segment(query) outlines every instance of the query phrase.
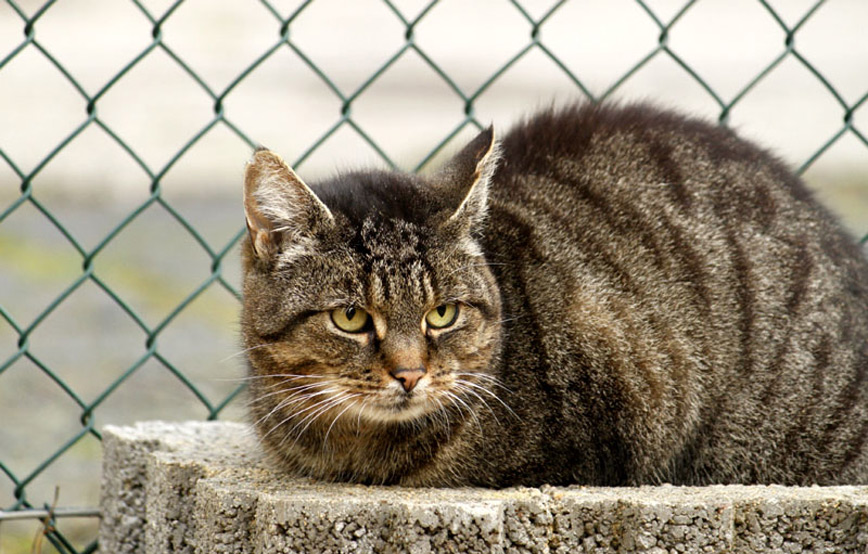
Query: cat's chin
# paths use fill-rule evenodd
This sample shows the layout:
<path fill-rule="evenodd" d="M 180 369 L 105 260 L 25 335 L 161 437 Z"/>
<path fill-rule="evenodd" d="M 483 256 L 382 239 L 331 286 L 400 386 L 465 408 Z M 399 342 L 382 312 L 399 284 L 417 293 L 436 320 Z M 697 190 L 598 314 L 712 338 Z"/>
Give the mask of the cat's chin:
<path fill-rule="evenodd" d="M 397 423 L 410 421 L 418 419 L 426 415 L 438 407 L 427 399 L 420 396 L 409 396 L 411 397 L 397 398 L 391 402 L 371 402 L 366 404 L 364 408 L 360 410 L 360 417 L 375 423 Z"/>

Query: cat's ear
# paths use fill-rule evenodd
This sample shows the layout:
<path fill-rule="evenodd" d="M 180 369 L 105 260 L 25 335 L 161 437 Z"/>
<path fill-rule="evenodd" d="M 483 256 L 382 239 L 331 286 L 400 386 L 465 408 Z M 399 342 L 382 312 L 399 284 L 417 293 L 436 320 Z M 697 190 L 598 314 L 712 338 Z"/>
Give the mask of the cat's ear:
<path fill-rule="evenodd" d="M 258 148 L 247 165 L 244 182 L 244 208 L 248 232 L 255 255 L 262 259 L 269 259 L 277 253 L 283 240 L 295 240 L 311 236 L 317 226 L 331 224 L 334 219 L 329 209 L 277 154 L 263 148 Z"/>
<path fill-rule="evenodd" d="M 496 169 L 499 156 L 499 146 L 495 139 L 494 130 L 492 125 L 478 135 L 460 151 L 438 172 L 437 176 L 443 188 L 448 188 L 448 195 L 455 200 L 454 208 L 445 225 L 457 225 L 466 230 L 473 230 L 484 220 L 487 212 L 488 194 L 491 179 Z"/>

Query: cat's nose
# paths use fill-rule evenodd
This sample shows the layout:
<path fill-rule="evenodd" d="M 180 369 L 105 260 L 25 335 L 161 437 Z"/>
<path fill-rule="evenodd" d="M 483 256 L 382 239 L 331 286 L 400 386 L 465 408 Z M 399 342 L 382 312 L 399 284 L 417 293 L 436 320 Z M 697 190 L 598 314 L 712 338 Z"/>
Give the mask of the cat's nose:
<path fill-rule="evenodd" d="M 427 373 L 424 367 L 412 368 L 407 368 L 399 367 L 390 371 L 390 375 L 401 383 L 402 386 L 407 393 L 411 392 L 415 387 L 420 379 Z"/>

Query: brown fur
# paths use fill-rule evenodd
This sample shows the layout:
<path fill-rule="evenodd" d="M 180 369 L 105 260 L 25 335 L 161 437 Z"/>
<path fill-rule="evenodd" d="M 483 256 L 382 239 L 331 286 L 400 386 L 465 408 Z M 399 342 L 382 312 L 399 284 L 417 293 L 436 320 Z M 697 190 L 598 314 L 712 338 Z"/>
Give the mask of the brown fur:
<path fill-rule="evenodd" d="M 413 485 L 530 485 L 551 484 L 868 483 L 868 390 L 868 267 L 858 247 L 780 162 L 727 130 L 645 106 L 580 106 L 540 113 L 512 130 L 497 147 L 491 129 L 482 133 L 434 175 L 426 177 L 387 172 L 351 172 L 308 188 L 274 153 L 258 150 L 247 170 L 244 205 L 252 240 L 244 242 L 244 302 L 242 328 L 250 364 L 251 414 L 266 450 L 289 472 L 323 479 Z M 368 311 L 371 323 L 362 333 L 348 334 L 335 327 L 328 312 L 349 305 Z M 437 331 L 423 323 L 426 312 L 451 301 L 461 309 L 454 326 Z M 395 372 L 409 368 L 425 373 L 409 393 L 402 388 Z"/>

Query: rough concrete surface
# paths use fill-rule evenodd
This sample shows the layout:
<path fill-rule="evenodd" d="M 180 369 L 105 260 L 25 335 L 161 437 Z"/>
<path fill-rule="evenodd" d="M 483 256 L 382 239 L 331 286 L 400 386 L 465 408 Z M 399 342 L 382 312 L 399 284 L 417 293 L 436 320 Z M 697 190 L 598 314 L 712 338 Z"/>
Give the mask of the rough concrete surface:
<path fill-rule="evenodd" d="M 815 487 L 747 486 L 604 488 L 425 489 L 329 484 L 285 477 L 268 468 L 247 425 L 215 422 L 168 423 L 150 422 L 128 427 L 105 428 L 100 549 L 107 553 L 185 553 L 406 552 L 411 553 L 488 552 L 646 552 L 660 554 L 700 552 L 868 552 L 868 487 Z"/>

